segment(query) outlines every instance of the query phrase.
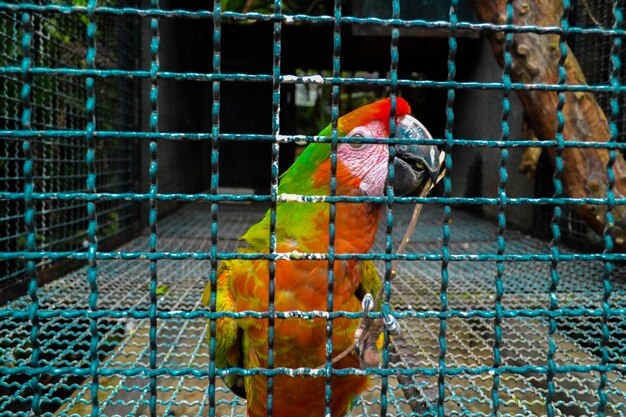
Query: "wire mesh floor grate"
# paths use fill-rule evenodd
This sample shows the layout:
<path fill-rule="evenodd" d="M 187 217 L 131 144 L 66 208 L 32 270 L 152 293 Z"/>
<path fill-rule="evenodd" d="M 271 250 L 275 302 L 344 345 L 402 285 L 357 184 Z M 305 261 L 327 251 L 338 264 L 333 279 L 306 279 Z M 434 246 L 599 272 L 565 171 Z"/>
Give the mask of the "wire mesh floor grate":
<path fill-rule="evenodd" d="M 129 370 L 100 378 L 99 398 L 103 415 L 146 415 L 150 398 L 149 379 L 131 370 L 149 365 L 149 318 L 130 318 L 126 311 L 149 311 L 149 261 L 144 259 L 126 260 L 119 259 L 98 261 L 99 309 L 110 311 L 98 320 L 100 371 L 106 376 L 106 369 Z M 451 261 L 449 270 L 446 367 L 461 371 L 445 377 L 445 415 L 491 415 L 493 406 L 493 372 L 480 370 L 493 366 L 494 316 L 496 263 L 489 261 Z M 177 313 L 202 310 L 200 298 L 209 275 L 210 260 L 159 260 L 159 311 L 172 313 L 170 317 L 157 320 L 158 366 L 172 371 L 158 378 L 157 415 L 208 415 L 208 378 L 176 370 L 208 368 L 208 349 L 205 343 L 205 318 Z M 505 263 L 503 309 L 514 313 L 502 319 L 501 366 L 525 370 L 501 373 L 497 395 L 501 415 L 546 415 L 547 373 L 535 370 L 547 366 L 548 324 L 545 307 L 549 305 L 550 261 L 526 261 Z M 437 375 L 439 356 L 441 261 L 401 261 L 393 287 L 392 303 L 404 330 L 391 347 L 392 366 L 417 372 L 390 377 L 388 415 L 437 415 Z M 47 378 L 40 378 L 42 393 L 41 405 L 47 415 L 87 415 L 91 407 L 90 383 L 72 372 L 57 372 L 53 369 L 83 369 L 89 375 L 90 320 L 72 314 L 87 309 L 89 293 L 85 269 L 80 269 L 38 289 L 41 312 L 57 312 L 41 320 L 41 365 L 51 369 Z M 559 265 L 558 306 L 563 315 L 556 318 L 557 330 L 552 340 L 556 346 L 555 365 L 578 366 L 600 364 L 602 327 L 601 308 L 604 265 L 599 261 L 562 261 Z M 196 202 L 159 222 L 159 250 L 174 252 L 210 251 L 210 205 Z M 553 375 L 555 395 L 552 399 L 555 415 L 590 415 L 596 413 L 600 375 L 597 371 L 578 372 L 576 367 L 572 371 Z M 4 367 L 28 366 L 30 359 L 30 298 L 23 297 L 7 304 L 0 323 L 0 351 Z M 453 209 L 450 250 L 455 255 L 497 253 L 496 224 Z M 626 325 L 623 315 L 610 318 L 609 363 L 617 365 L 615 372 L 607 372 L 607 415 L 626 415 L 626 381 L 622 372 Z M 224 205 L 220 206 L 219 251 L 234 251 L 243 232 L 262 217 L 265 206 Z M 9 415 L 28 415 L 32 396 L 25 374 L 0 376 L 0 409 Z M 441 253 L 441 207 L 429 206 L 424 209 L 408 252 Z M 550 254 L 550 244 L 514 231 L 506 231 L 506 254 Z M 244 415 L 245 403 L 221 385 L 217 388 L 217 415 Z M 352 411 L 352 415 L 380 415 L 381 379 L 375 379 L 371 389 Z M 614 277 L 611 308 L 626 308 L 625 266 L 618 266 Z M 412 206 L 394 206 L 394 235 L 398 243 L 407 226 Z M 147 251 L 149 234 L 145 233 L 119 249 L 128 252 Z M 382 238 L 372 252 L 384 252 Z"/>

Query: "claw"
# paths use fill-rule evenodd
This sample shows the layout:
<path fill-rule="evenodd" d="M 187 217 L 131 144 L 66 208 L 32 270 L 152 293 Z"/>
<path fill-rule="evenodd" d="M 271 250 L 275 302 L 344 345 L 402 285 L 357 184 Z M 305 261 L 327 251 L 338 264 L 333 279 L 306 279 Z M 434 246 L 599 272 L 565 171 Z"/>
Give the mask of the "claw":
<path fill-rule="evenodd" d="M 384 304 L 381 309 L 382 315 L 382 319 L 374 319 L 369 317 L 369 312 L 374 311 L 374 297 L 370 294 L 365 294 L 362 300 L 363 317 L 354 335 L 355 341 L 355 351 L 360 360 L 361 368 L 365 369 L 378 366 L 380 359 L 380 354 L 377 347 L 379 336 L 385 327 L 391 336 L 396 336 L 400 334 L 400 327 L 398 321 L 392 316 L 390 307 Z"/>
<path fill-rule="evenodd" d="M 384 325 L 391 336 L 398 336 L 401 331 L 398 321 L 391 315 L 391 311 L 390 307 L 385 303 L 381 308 L 381 313 L 382 311 Z"/>
<path fill-rule="evenodd" d="M 364 315 L 364 317 L 368 317 L 368 312 L 373 310 L 374 306 L 374 299 L 372 295 L 368 293 L 366 294 L 365 294 L 362 300 L 362 307 Z"/>

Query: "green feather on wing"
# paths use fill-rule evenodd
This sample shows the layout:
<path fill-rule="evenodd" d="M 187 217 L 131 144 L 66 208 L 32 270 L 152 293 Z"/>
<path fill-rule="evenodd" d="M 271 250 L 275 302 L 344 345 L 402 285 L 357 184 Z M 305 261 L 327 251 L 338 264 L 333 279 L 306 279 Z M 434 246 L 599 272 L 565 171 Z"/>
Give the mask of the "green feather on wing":
<path fill-rule="evenodd" d="M 236 367 L 243 367 L 242 347 L 243 337 L 235 319 L 228 317 L 222 317 L 217 319 L 216 324 L 216 344 L 215 361 L 216 367 L 222 369 Z M 234 298 L 230 292 L 229 286 L 225 284 L 231 280 L 231 275 L 230 262 L 226 261 L 221 263 L 217 271 L 217 281 L 216 308 L 217 312 L 234 312 Z M 246 399 L 243 377 L 231 374 L 223 378 L 227 386 L 237 395 Z M 210 307 L 211 287 L 209 283 L 205 288 L 202 297 L 202 302 L 204 306 Z M 210 320 L 207 323 L 207 343 L 210 344 L 210 335 L 209 330 Z"/>
<path fill-rule="evenodd" d="M 370 293 L 375 299 L 381 287 L 381 282 L 377 271 L 373 261 L 369 260 L 361 261 L 361 267 L 362 275 L 361 282 L 359 286 L 356 291 L 356 296 L 360 299 L 358 300 L 362 300 L 366 293 Z M 379 309 L 380 305 L 375 306 L 376 311 Z"/>

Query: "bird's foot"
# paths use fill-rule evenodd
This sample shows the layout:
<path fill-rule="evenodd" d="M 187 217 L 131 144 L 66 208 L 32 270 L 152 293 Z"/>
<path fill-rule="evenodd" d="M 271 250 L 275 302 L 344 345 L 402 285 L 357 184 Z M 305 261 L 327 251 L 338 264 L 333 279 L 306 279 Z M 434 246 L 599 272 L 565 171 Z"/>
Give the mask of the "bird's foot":
<path fill-rule="evenodd" d="M 381 309 L 382 313 L 382 318 L 375 319 L 369 316 L 374 307 L 374 299 L 370 294 L 366 294 L 362 301 L 363 313 L 363 317 L 355 333 L 355 338 L 356 344 L 355 349 L 359 357 L 361 368 L 370 368 L 379 366 L 380 362 L 380 353 L 379 344 L 381 341 L 381 336 L 386 327 L 389 334 L 396 337 L 400 332 L 400 328 L 396 319 L 391 315 L 391 311 L 388 304 L 383 304 Z"/>

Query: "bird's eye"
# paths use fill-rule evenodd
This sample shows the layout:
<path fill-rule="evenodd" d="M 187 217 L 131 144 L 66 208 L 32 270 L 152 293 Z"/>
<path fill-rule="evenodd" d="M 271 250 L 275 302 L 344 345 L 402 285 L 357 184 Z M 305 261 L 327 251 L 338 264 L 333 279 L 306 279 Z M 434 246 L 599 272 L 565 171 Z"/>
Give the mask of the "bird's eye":
<path fill-rule="evenodd" d="M 362 148 L 364 145 L 364 143 L 349 143 L 349 146 L 356 149 Z M 363 135 L 357 133 L 353 135 L 352 134 L 351 138 L 363 138 Z"/>
<path fill-rule="evenodd" d="M 414 165 L 416 166 L 417 170 L 422 171 L 426 168 L 425 167 L 422 163 L 418 162 Z"/>

